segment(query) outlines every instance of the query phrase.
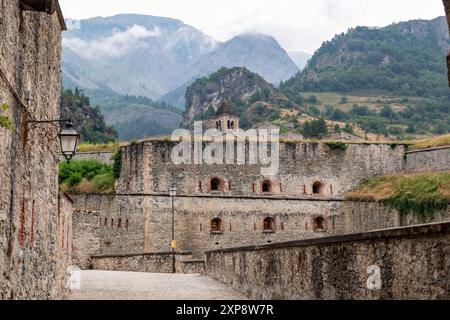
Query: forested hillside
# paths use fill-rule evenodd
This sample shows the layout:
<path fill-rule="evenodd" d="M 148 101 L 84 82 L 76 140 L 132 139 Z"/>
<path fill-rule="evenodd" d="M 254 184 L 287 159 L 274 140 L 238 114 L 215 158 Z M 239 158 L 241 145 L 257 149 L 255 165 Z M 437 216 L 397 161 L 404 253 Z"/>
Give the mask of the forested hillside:
<path fill-rule="evenodd" d="M 62 91 L 60 108 L 61 114 L 61 118 L 65 119 L 69 119 L 81 129 L 82 142 L 97 143 L 105 143 L 115 141 L 118 136 L 116 130 L 112 127 L 105 124 L 104 118 L 100 110 L 97 106 L 93 108 L 90 104 L 90 99 L 81 91 L 76 87 L 75 90 L 67 89 Z"/>
<path fill-rule="evenodd" d="M 280 90 L 289 98 L 297 103 L 307 107 L 307 112 L 317 116 L 321 115 L 329 119 L 356 123 L 367 131 L 379 134 L 392 134 L 396 135 L 413 134 L 439 134 L 450 132 L 450 90 L 448 86 L 445 55 L 450 46 L 450 42 L 445 18 L 441 17 L 430 21 L 423 20 L 400 23 L 383 28 L 356 27 L 343 34 L 337 35 L 330 41 L 325 42 L 315 53 L 306 69 L 280 86 Z M 341 99 L 338 103 L 330 104 L 319 96 L 331 91 Z M 316 96 L 312 103 L 304 102 L 309 96 Z M 352 99 L 355 95 L 363 99 Z M 349 100 L 355 101 L 349 106 Z"/>

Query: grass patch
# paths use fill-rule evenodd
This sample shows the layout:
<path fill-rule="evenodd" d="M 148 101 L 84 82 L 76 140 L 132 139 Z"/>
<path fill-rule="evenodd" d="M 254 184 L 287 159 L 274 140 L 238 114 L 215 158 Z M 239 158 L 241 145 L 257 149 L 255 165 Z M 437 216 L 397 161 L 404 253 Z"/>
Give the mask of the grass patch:
<path fill-rule="evenodd" d="M 120 147 L 124 145 L 123 143 L 111 142 L 112 143 L 102 144 L 87 144 L 85 143 L 78 145 L 77 152 L 114 152 Z"/>
<path fill-rule="evenodd" d="M 86 193 L 110 193 L 114 191 L 115 179 L 113 167 L 114 166 L 101 163 L 95 160 L 84 160 L 80 161 L 73 161 L 69 163 L 63 162 L 59 164 L 59 182 L 61 191 L 65 192 Z"/>
<path fill-rule="evenodd" d="M 444 146 L 450 146 L 450 134 L 446 135 L 435 137 L 428 139 L 420 140 L 412 144 L 410 150 L 414 150 L 425 149 Z"/>
<path fill-rule="evenodd" d="M 347 199 L 359 201 L 378 201 L 395 208 L 401 216 L 409 215 L 411 214 L 417 217 L 419 221 L 424 222 L 431 220 L 436 213 L 444 211 L 447 207 L 450 200 L 450 170 L 449 172 L 416 174 L 401 174 L 382 176 L 371 179 L 365 182 L 355 190 L 347 194 Z"/>

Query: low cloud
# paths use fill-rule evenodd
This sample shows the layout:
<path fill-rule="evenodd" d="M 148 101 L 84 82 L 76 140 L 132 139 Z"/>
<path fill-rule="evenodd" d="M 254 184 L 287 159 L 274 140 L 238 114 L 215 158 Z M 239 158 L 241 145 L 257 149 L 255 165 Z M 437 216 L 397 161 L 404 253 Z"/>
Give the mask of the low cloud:
<path fill-rule="evenodd" d="M 161 36 L 161 31 L 157 26 L 153 30 L 149 30 L 142 26 L 138 25 L 134 25 L 125 31 L 113 31 L 113 35 L 94 41 L 87 41 L 77 38 L 63 39 L 62 44 L 84 58 L 91 59 L 99 59 L 105 57 L 117 58 L 125 55 L 130 51 L 145 47 L 147 46 L 146 39 L 153 37 L 157 37 Z"/>

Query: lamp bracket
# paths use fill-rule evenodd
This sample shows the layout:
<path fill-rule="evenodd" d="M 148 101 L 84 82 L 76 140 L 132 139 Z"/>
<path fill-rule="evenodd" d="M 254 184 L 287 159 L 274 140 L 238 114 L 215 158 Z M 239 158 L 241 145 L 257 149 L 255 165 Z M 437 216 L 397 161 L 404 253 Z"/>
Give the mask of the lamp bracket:
<path fill-rule="evenodd" d="M 41 125 L 49 125 L 54 127 L 58 129 L 62 123 L 72 124 L 70 119 L 59 119 L 57 120 L 30 120 L 26 122 L 27 126 L 27 130 L 30 131 L 36 128 Z M 50 138 L 52 141 L 57 139 L 58 135 L 58 134 L 54 137 Z M 44 138 L 48 136 L 51 133 L 47 133 Z"/>

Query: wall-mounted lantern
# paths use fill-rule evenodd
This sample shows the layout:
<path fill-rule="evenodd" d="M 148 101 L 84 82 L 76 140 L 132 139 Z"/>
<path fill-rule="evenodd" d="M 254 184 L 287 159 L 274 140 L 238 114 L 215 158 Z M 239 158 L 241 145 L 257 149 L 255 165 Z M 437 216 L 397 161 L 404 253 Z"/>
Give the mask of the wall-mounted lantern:
<path fill-rule="evenodd" d="M 52 120 L 32 121 L 28 121 L 27 125 L 31 124 L 30 128 L 27 126 L 28 130 L 30 131 L 39 125 L 43 125 L 47 124 L 59 127 L 58 135 L 53 139 L 59 138 L 60 142 L 61 153 L 67 161 L 68 163 L 72 160 L 76 153 L 77 146 L 80 139 L 80 134 L 76 130 L 74 124 L 69 120 L 60 119 L 62 120 Z"/>
<path fill-rule="evenodd" d="M 68 162 L 75 156 L 78 143 L 80 139 L 80 134 L 76 131 L 74 125 L 69 122 L 65 124 L 65 128 L 61 128 L 59 135 L 61 150 L 62 154 Z"/>

